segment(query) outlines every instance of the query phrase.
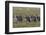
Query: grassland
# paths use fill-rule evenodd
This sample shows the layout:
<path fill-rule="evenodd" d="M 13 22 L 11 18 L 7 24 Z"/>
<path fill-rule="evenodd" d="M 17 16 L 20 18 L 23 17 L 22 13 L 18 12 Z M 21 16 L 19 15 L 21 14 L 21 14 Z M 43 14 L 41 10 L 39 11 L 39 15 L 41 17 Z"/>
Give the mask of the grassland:
<path fill-rule="evenodd" d="M 13 16 L 19 15 L 24 16 L 31 16 L 31 15 L 35 16 L 39 16 L 40 14 L 40 8 L 35 8 L 23 7 L 13 7 Z M 13 28 L 25 27 L 39 27 L 40 25 L 40 21 L 35 21 L 37 22 L 32 21 L 32 22 L 29 23 L 28 21 L 28 23 L 24 22 L 17 22 L 19 23 L 13 22 Z M 14 20 L 13 19 L 13 21 L 14 21 Z"/>

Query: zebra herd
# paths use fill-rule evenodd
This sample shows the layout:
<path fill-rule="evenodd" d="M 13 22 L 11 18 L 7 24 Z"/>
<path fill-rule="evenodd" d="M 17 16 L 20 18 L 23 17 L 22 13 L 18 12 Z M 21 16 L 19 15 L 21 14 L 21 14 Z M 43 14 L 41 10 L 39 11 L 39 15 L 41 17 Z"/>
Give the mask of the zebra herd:
<path fill-rule="evenodd" d="M 33 22 L 31 21 L 37 22 L 35 21 L 40 21 L 40 16 L 13 16 L 13 21 L 16 22 L 22 22 L 23 20 L 27 22 Z"/>

